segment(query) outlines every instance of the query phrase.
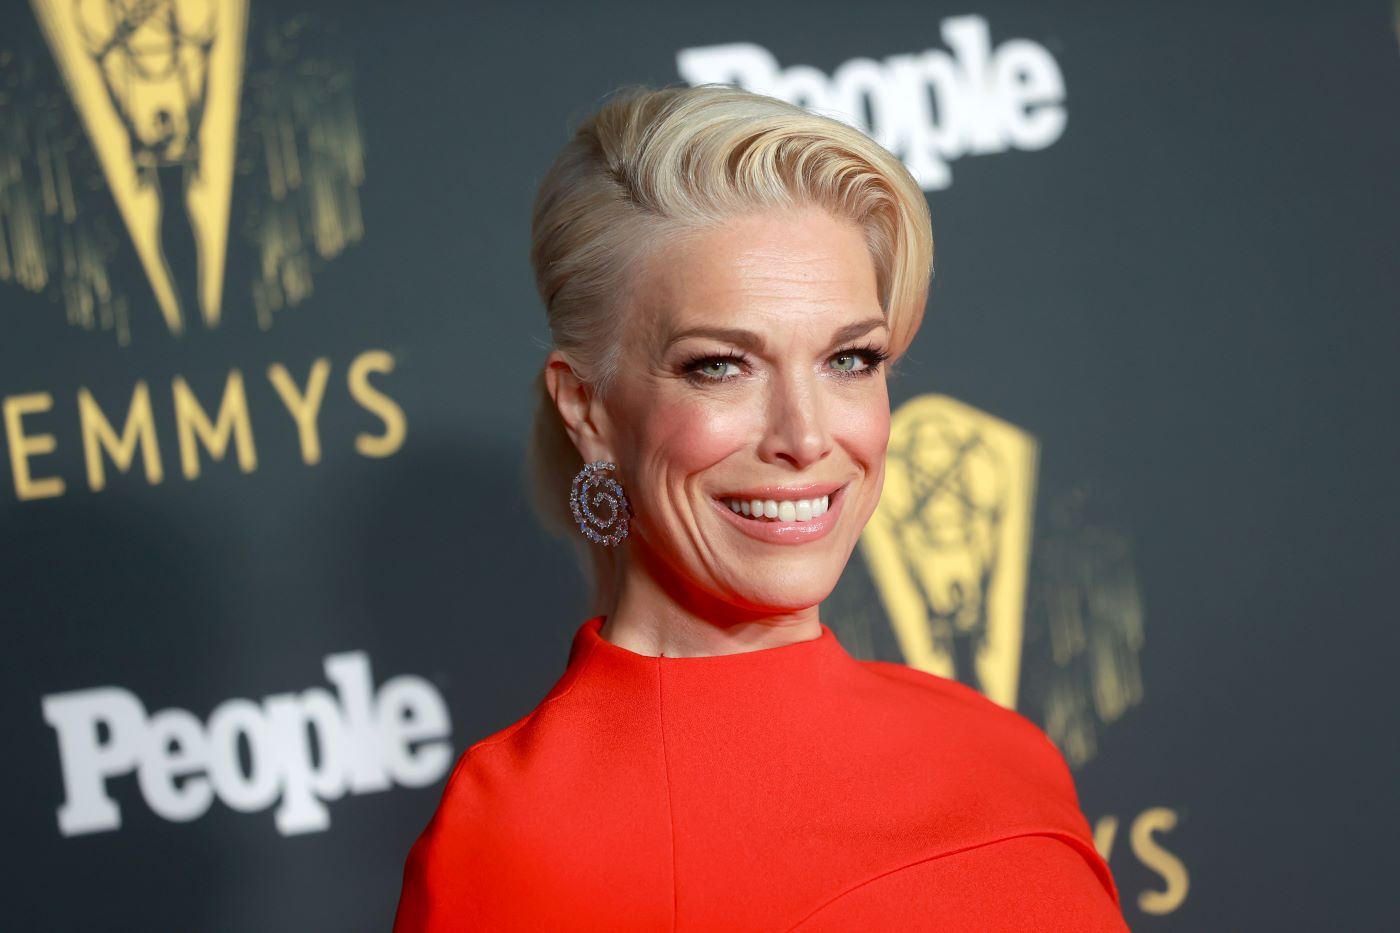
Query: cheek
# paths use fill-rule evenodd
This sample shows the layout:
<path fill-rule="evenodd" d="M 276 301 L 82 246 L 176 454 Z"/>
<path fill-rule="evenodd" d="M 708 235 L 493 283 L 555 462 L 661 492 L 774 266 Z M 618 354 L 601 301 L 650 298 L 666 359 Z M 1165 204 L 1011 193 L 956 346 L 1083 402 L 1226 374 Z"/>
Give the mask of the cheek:
<path fill-rule="evenodd" d="M 889 440 L 891 417 L 887 392 L 882 385 L 865 397 L 849 399 L 848 403 L 834 407 L 833 430 L 840 441 L 854 459 L 871 471 L 882 471 Z"/>
<path fill-rule="evenodd" d="M 872 464 L 878 463 L 882 468 L 887 454 L 891 420 L 888 405 L 883 405 L 879 411 L 870 413 L 861 425 L 859 437 L 859 442 L 863 455 L 863 459 Z"/>
<path fill-rule="evenodd" d="M 863 472 L 862 488 L 857 498 L 850 505 L 854 522 L 851 527 L 858 533 L 876 510 L 883 488 L 891 419 L 887 393 L 881 390 L 877 395 L 843 409 L 838 437 L 849 456 Z"/>
<path fill-rule="evenodd" d="M 661 399 L 649 406 L 642 431 L 637 440 L 641 462 L 671 478 L 695 474 L 723 460 L 744 446 L 751 427 L 751 420 L 746 413 L 731 406 L 719 406 L 695 399 L 677 400 Z"/>

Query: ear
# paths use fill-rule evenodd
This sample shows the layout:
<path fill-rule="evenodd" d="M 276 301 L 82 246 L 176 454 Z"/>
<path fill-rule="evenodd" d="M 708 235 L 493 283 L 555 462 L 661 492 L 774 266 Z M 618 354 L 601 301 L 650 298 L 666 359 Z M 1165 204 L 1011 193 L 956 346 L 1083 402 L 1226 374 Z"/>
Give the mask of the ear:
<path fill-rule="evenodd" d="M 546 387 L 558 410 L 567 433 L 585 462 L 613 459 L 606 415 L 591 385 L 580 378 L 566 354 L 555 348 L 547 355 L 544 371 Z"/>

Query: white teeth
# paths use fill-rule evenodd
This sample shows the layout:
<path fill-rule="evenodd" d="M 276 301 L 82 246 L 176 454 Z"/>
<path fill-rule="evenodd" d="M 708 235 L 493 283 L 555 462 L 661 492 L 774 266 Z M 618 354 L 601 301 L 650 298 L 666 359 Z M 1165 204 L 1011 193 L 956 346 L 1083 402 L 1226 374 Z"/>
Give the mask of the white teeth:
<path fill-rule="evenodd" d="M 829 510 L 830 496 L 826 495 L 818 498 L 794 500 L 740 500 L 734 497 L 724 500 L 731 511 L 753 518 L 765 518 L 788 522 L 793 521 L 805 522 L 824 514 Z"/>

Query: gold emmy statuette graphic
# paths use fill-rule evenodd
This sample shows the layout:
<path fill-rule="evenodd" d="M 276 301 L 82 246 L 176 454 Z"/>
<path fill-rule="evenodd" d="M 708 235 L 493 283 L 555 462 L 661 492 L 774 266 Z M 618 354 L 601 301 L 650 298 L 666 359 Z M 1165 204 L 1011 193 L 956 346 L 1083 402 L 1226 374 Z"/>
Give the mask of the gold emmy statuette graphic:
<path fill-rule="evenodd" d="M 91 142 L 170 334 L 181 335 L 198 309 L 205 326 L 214 327 L 220 320 L 248 13 L 248 0 L 32 0 L 33 8 Z"/>
<path fill-rule="evenodd" d="M 31 0 L 56 69 L 26 53 L 0 47 L 0 280 L 46 296 L 77 328 L 110 332 L 124 348 L 138 332 L 177 337 L 215 329 L 240 338 L 250 323 L 267 332 L 276 314 L 309 299 L 322 266 L 364 235 L 359 190 L 364 181 L 364 144 L 354 105 L 351 62 L 335 29 L 306 14 L 265 17 L 256 40 L 248 38 L 248 0 Z M 165 479 L 157 438 L 178 438 L 181 472 L 188 481 L 201 476 L 201 449 L 215 462 L 236 448 L 239 469 L 251 474 L 259 462 L 244 371 L 242 367 L 230 367 L 216 416 L 179 373 L 158 377 L 170 383 L 170 406 L 153 402 L 150 379 L 135 379 L 122 418 L 119 388 L 81 385 L 4 395 L 4 432 L 15 499 L 25 501 L 63 496 L 69 483 L 57 472 L 35 472 L 31 459 L 71 445 L 82 447 L 89 490 L 106 489 L 107 462 L 130 473 L 139 450 L 149 486 Z M 364 457 L 388 457 L 400 450 L 406 426 L 403 410 L 367 377 L 395 370 L 393 354 L 371 347 L 351 358 L 343 374 L 350 397 L 384 422 L 385 434 L 358 433 L 353 448 Z M 322 445 L 317 418 L 333 365 L 328 355 L 311 360 L 304 390 L 293 374 L 309 364 L 263 360 L 268 380 L 297 425 L 303 464 L 319 463 Z M 55 398 L 76 398 L 79 434 L 57 435 L 36 419 L 55 408 Z M 250 249 L 244 262 L 228 266 L 232 232 Z M 242 280 L 225 300 L 225 277 L 231 267 Z M 238 202 L 231 200 L 235 176 L 240 180 Z M 24 309 L 26 333 L 37 318 Z M 138 261 L 145 275 L 130 275 Z"/>
<path fill-rule="evenodd" d="M 882 498 L 859 543 L 907 665 L 931 673 L 964 681 L 1007 709 L 1016 707 L 1023 639 L 1023 614 L 1032 527 L 1038 448 L 1034 438 L 1010 424 L 944 395 L 930 394 L 910 399 L 893 414 Z"/>

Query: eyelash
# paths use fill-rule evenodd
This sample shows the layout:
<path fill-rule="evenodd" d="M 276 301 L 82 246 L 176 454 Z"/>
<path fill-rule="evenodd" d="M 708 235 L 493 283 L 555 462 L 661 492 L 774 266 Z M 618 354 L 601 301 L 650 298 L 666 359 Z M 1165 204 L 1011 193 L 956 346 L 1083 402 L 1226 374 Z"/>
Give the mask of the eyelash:
<path fill-rule="evenodd" d="M 889 355 L 874 344 L 866 344 L 847 348 L 834 352 L 827 360 L 846 355 L 861 355 L 867 364 L 864 369 L 852 371 L 833 370 L 842 378 L 853 378 L 874 376 Z M 747 363 L 747 358 L 741 354 L 730 354 L 704 355 L 694 357 L 683 364 L 683 370 L 693 382 L 702 385 L 725 383 L 737 377 L 733 374 L 720 377 L 704 376 L 695 369 L 701 364 L 718 361 L 733 362 L 743 364 Z"/>

